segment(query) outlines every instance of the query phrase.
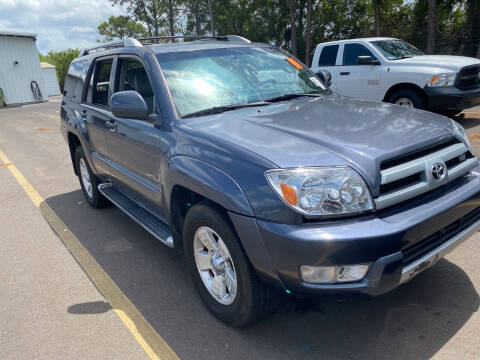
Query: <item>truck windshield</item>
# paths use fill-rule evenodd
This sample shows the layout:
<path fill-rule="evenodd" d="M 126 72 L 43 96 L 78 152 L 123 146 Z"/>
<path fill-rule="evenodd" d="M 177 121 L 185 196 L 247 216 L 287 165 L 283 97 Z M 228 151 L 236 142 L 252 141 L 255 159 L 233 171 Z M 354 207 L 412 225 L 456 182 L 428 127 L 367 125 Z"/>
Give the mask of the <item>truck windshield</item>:
<path fill-rule="evenodd" d="M 392 60 L 397 60 L 407 58 L 425 54 L 421 51 L 414 46 L 404 41 L 396 39 L 389 40 L 385 40 L 373 41 L 371 42 L 387 59 Z"/>
<path fill-rule="evenodd" d="M 266 101 L 273 98 L 291 99 L 290 94 L 327 94 L 328 90 L 311 72 L 289 56 L 277 49 L 268 47 L 230 47 L 224 48 L 206 49 L 168 53 L 161 53 L 157 56 L 179 115 L 184 117 L 198 113 L 208 113 L 208 109 L 225 109 L 224 111 Z"/>

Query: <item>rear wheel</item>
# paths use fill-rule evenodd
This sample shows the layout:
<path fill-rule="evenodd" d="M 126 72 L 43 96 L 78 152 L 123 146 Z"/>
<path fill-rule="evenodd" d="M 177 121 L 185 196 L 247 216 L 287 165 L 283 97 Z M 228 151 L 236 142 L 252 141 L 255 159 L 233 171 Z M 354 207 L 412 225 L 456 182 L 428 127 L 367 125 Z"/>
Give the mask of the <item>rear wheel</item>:
<path fill-rule="evenodd" d="M 207 203 L 198 203 L 186 215 L 184 231 L 184 243 L 186 259 L 195 285 L 203 301 L 209 310 L 218 318 L 224 322 L 237 327 L 242 327 L 257 321 L 271 313 L 277 302 L 278 297 L 276 292 L 262 283 L 256 274 L 243 249 L 234 230 L 228 220 L 222 212 Z"/>
<path fill-rule="evenodd" d="M 76 168 L 80 183 L 82 191 L 86 200 L 92 207 L 97 208 L 101 208 L 108 204 L 108 200 L 99 192 L 98 187 L 100 181 L 95 175 L 92 171 L 89 165 L 84 152 L 81 146 L 78 146 L 75 151 Z"/>
<path fill-rule="evenodd" d="M 425 109 L 425 102 L 422 96 L 419 92 L 412 89 L 399 89 L 392 94 L 387 100 L 388 102 L 399 105 L 421 109 Z"/>

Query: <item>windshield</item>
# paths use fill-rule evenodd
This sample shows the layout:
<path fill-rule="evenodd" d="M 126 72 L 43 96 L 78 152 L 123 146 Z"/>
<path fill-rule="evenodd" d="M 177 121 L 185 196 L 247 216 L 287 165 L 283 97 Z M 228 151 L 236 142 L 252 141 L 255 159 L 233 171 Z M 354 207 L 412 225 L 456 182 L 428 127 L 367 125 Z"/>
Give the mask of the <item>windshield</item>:
<path fill-rule="evenodd" d="M 307 69 L 284 53 L 274 48 L 264 47 L 236 47 L 234 48 L 221 48 L 170 53 L 162 53 L 157 56 L 179 115 L 184 117 L 207 109 L 260 102 L 269 99 L 287 94 L 312 93 L 325 93 L 326 89 L 320 81 Z"/>
<path fill-rule="evenodd" d="M 373 41 L 371 42 L 387 59 L 391 60 L 395 60 L 412 57 L 425 54 L 414 46 L 404 41 L 396 39 L 392 39 L 390 40 L 385 40 Z"/>

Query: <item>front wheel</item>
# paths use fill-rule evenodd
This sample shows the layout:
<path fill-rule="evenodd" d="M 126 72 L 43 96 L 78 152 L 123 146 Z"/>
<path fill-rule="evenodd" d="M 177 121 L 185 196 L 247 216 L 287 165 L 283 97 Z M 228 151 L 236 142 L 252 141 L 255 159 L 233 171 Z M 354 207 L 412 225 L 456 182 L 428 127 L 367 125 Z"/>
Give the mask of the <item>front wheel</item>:
<path fill-rule="evenodd" d="M 207 203 L 198 203 L 186 215 L 184 231 L 184 244 L 186 259 L 192 275 L 194 283 L 203 301 L 209 310 L 218 318 L 224 322 L 237 327 L 242 327 L 257 321 L 269 314 L 275 306 L 277 301 L 277 295 L 275 291 L 262 283 L 256 274 L 243 249 L 234 230 L 228 220 L 222 212 Z"/>
<path fill-rule="evenodd" d="M 401 89 L 394 92 L 387 100 L 389 102 L 394 104 L 399 105 L 421 109 L 425 109 L 425 102 L 421 94 L 417 91 L 410 89 Z"/>

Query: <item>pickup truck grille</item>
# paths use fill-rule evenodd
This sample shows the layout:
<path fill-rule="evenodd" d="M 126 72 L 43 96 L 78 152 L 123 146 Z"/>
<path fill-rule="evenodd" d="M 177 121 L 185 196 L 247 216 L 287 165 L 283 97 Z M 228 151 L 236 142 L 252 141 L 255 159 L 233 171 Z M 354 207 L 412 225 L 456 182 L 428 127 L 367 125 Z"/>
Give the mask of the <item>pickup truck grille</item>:
<path fill-rule="evenodd" d="M 465 67 L 459 72 L 456 83 L 456 87 L 462 90 L 467 90 L 474 89 L 480 87 L 480 64 L 472 66 Z"/>
<path fill-rule="evenodd" d="M 465 175 L 478 165 L 478 161 L 476 157 L 472 156 L 465 144 L 457 141 L 449 141 L 438 146 L 432 147 L 413 154 L 410 154 L 402 158 L 384 162 L 381 167 L 381 183 L 379 196 L 374 199 L 377 211 L 410 199 L 433 190 Z M 443 170 L 445 175 L 441 176 L 434 174 L 434 167 L 438 168 L 438 164 Z"/>
<path fill-rule="evenodd" d="M 402 251 L 404 258 L 404 266 L 406 266 L 420 258 L 441 245 L 471 225 L 480 218 L 480 206 L 474 210 L 433 234 L 411 245 L 407 245 Z"/>

